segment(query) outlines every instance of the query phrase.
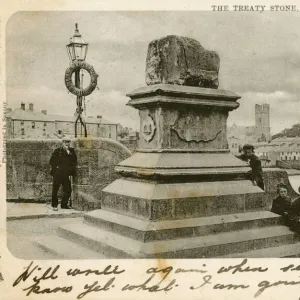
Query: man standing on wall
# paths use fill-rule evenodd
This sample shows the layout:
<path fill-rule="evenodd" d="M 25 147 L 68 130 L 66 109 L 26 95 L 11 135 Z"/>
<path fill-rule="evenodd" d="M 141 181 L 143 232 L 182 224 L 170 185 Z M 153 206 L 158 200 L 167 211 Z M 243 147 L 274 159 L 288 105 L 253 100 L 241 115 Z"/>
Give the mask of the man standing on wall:
<path fill-rule="evenodd" d="M 249 144 L 245 144 L 243 147 L 243 154 L 237 157 L 242 160 L 250 164 L 251 170 L 248 174 L 249 178 L 253 183 L 253 184 L 258 186 L 259 187 L 264 190 L 264 186 L 263 173 L 260 159 L 255 155 L 254 150 L 254 146 Z"/>
<path fill-rule="evenodd" d="M 61 184 L 63 188 L 63 197 L 61 203 L 61 209 L 68 209 L 72 208 L 68 205 L 68 201 L 70 198 L 72 189 L 71 188 L 71 176 L 75 176 L 75 170 L 77 161 L 77 157 L 74 148 L 69 147 L 71 142 L 70 139 L 64 138 L 62 140 L 62 146 L 54 150 L 54 151 L 50 159 L 51 171 L 51 175 L 53 176 L 52 197 L 52 206 L 54 211 L 58 210 L 57 205 L 58 207 L 58 200 L 57 193 Z"/>

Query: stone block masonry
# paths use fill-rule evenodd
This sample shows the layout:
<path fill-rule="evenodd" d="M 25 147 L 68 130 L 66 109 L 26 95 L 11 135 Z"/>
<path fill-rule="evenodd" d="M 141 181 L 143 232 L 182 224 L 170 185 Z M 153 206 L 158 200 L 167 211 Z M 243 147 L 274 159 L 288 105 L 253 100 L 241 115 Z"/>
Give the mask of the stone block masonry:
<path fill-rule="evenodd" d="M 49 162 L 53 150 L 61 144 L 60 140 L 16 140 L 8 140 L 6 144 L 7 150 L 6 178 L 7 180 L 7 200 L 12 201 L 37 202 L 51 202 L 52 180 Z M 72 141 L 72 147 L 74 147 L 78 158 L 77 171 L 73 183 L 73 191 L 72 196 L 74 208 L 80 210 L 90 210 L 100 207 L 101 193 L 102 189 L 118 177 L 114 170 L 115 165 L 119 162 L 129 157 L 131 153 L 126 147 L 121 144 L 110 139 L 80 139 Z"/>

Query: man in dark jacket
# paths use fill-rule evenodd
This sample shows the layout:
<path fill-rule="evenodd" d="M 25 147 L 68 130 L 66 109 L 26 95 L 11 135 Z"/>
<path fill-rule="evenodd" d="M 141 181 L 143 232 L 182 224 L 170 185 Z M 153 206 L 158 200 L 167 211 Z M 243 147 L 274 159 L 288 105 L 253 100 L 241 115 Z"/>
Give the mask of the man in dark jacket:
<path fill-rule="evenodd" d="M 291 228 L 293 230 L 299 233 L 300 231 L 300 198 L 295 199 L 297 200 L 292 201 L 290 197 L 288 195 L 288 189 L 286 185 L 282 183 L 281 183 L 277 185 L 277 191 L 278 195 L 273 201 L 271 211 L 284 217 L 285 224 Z"/>
<path fill-rule="evenodd" d="M 245 144 L 243 147 L 243 154 L 237 157 L 242 160 L 250 164 L 251 170 L 248 174 L 249 178 L 253 183 L 259 187 L 264 190 L 263 171 L 262 172 L 261 162 L 259 158 L 255 155 L 254 150 L 254 146 L 249 144 Z"/>
<path fill-rule="evenodd" d="M 292 210 L 292 201 L 290 197 L 288 195 L 288 190 L 286 185 L 282 183 L 279 183 L 277 186 L 277 191 L 278 195 L 273 201 L 272 205 L 271 212 L 284 216 L 287 216 Z"/>
<path fill-rule="evenodd" d="M 53 176 L 52 197 L 52 204 L 53 210 L 57 211 L 58 200 L 57 193 L 61 184 L 63 188 L 63 195 L 61 203 L 61 209 L 68 209 L 72 208 L 68 205 L 68 201 L 71 195 L 71 184 L 70 177 L 74 175 L 77 161 L 77 157 L 74 148 L 69 147 L 71 142 L 70 139 L 64 138 L 62 141 L 62 146 L 54 150 L 54 151 L 50 159 L 51 171 L 51 175 Z"/>

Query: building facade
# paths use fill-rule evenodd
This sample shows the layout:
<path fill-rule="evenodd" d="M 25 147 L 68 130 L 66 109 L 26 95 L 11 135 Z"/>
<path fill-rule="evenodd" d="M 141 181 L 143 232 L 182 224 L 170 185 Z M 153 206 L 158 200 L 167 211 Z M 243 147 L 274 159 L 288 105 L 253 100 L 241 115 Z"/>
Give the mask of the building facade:
<path fill-rule="evenodd" d="M 75 137 L 75 123 L 77 116 L 48 115 L 46 109 L 39 112 L 35 111 L 32 103 L 29 104 L 29 109 L 26 109 L 25 104 L 21 102 L 21 108 L 13 109 L 15 110 L 8 109 L 6 113 L 6 139 L 28 139 L 32 138 L 37 139 L 47 139 L 56 138 L 62 135 L 71 137 Z M 96 117 L 85 117 L 85 120 L 87 128 L 88 136 L 93 137 L 109 138 L 117 141 L 117 124 L 104 119 L 99 115 Z M 77 129 L 78 136 L 85 135 L 82 131 L 79 123 Z"/>
<path fill-rule="evenodd" d="M 270 117 L 270 104 L 261 104 L 263 105 L 255 104 L 255 126 L 238 126 L 235 124 L 227 129 L 227 136 L 229 148 L 232 153 L 235 154 L 238 152 L 240 147 L 246 143 L 255 144 L 259 143 L 270 142 L 272 137 L 271 138 Z"/>
<path fill-rule="evenodd" d="M 284 138 L 276 139 L 270 142 L 265 144 L 266 145 L 258 146 L 255 150 L 255 152 L 259 158 L 266 161 L 265 166 L 274 167 L 277 161 L 296 161 L 294 162 L 300 161 L 300 137 L 298 138 Z"/>

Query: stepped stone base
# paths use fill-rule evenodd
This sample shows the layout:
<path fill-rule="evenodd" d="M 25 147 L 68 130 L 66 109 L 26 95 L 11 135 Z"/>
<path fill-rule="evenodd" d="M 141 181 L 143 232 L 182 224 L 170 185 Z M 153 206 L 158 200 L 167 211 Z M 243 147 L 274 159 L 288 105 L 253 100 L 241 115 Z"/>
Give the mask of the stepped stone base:
<path fill-rule="evenodd" d="M 46 238 L 34 242 L 40 247 L 63 258 L 80 258 L 84 249 L 89 252 L 92 258 L 201 258 L 224 257 L 296 257 L 300 255 L 299 238 L 287 227 L 282 225 L 282 217 L 267 211 L 260 211 L 178 220 L 159 221 L 141 220 L 107 211 L 97 210 L 86 214 L 83 221 L 77 220 L 67 225 L 59 227 L 57 241 L 48 242 Z M 72 252 L 68 249 L 77 249 Z"/>
<path fill-rule="evenodd" d="M 135 181 L 124 179 L 118 179 L 103 190 L 102 208 L 105 210 L 113 211 L 140 219 L 158 220 L 173 220 L 208 216 L 242 212 L 264 210 L 269 209 L 267 204 L 264 200 L 264 192 L 248 180 L 232 181 L 206 182 L 170 183 L 162 183 Z"/>

